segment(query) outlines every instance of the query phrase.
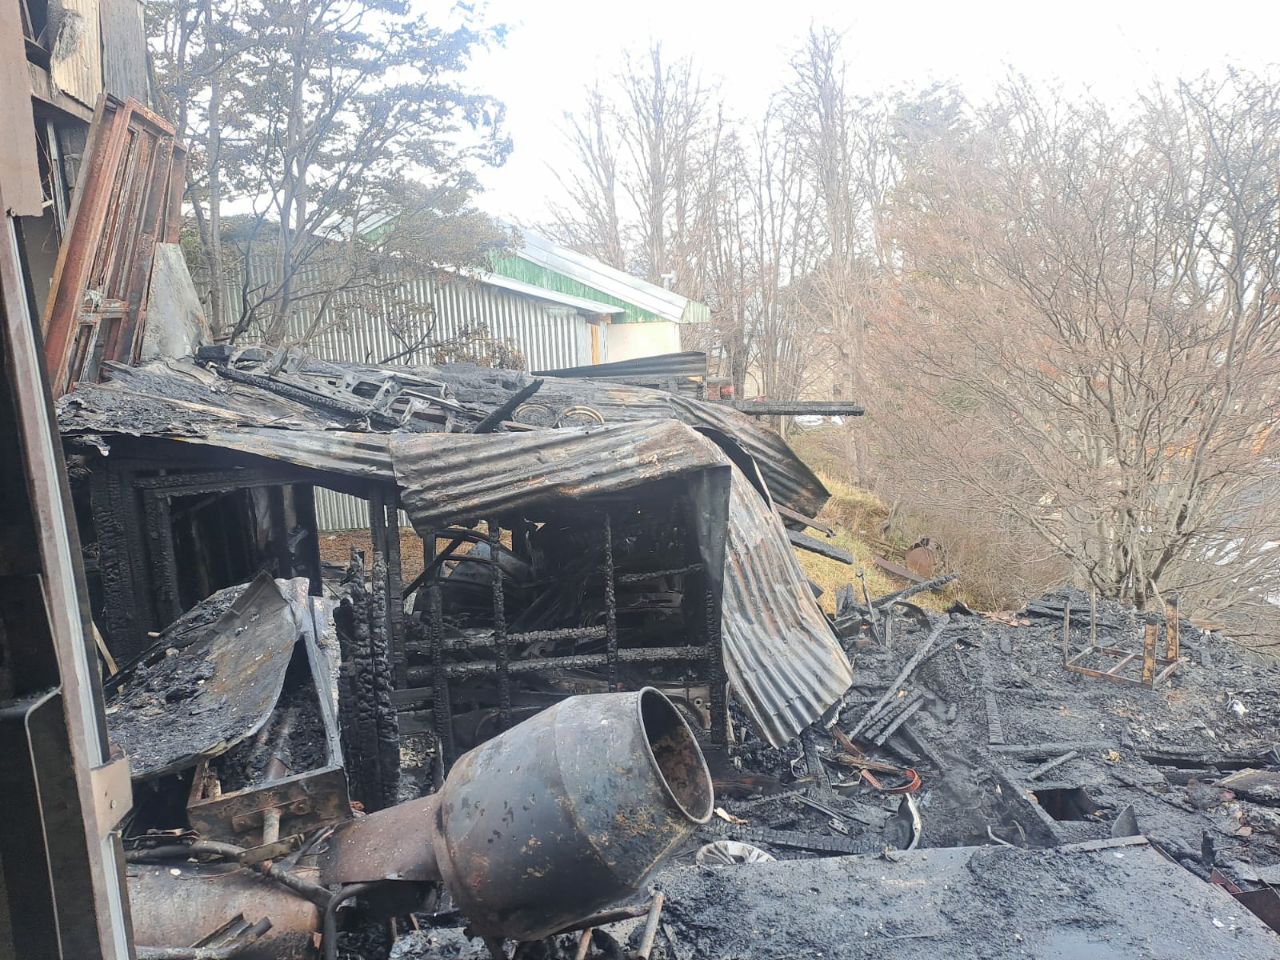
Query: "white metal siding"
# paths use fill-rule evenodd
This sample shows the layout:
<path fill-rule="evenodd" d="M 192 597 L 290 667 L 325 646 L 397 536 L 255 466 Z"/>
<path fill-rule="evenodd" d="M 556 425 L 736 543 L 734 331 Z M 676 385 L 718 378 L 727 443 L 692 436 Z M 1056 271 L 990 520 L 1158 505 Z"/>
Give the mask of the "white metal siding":
<path fill-rule="evenodd" d="M 528 369 L 551 369 L 590 363 L 590 353 L 580 353 L 580 343 L 590 343 L 587 320 L 575 310 L 537 300 L 478 282 L 442 281 L 423 275 L 405 278 L 393 291 L 382 291 L 381 315 L 395 317 L 403 328 L 403 337 L 412 344 L 434 324 L 432 339 L 440 342 L 459 336 L 464 329 L 486 325 L 490 336 L 513 341 L 525 355 Z M 339 294 L 320 324 L 321 332 L 309 342 L 308 349 L 320 358 L 353 362 L 380 362 L 404 350 L 406 344 L 396 337 L 388 323 L 359 304 L 353 295 Z M 234 323 L 239 313 L 241 279 L 237 264 L 230 264 L 224 286 L 224 328 Z M 272 283 L 276 264 L 268 257 L 254 257 L 251 263 L 250 288 Z M 315 306 L 305 301 L 296 308 L 290 327 L 293 338 L 302 338 L 314 319 Z M 314 290 L 323 287 L 323 267 L 311 266 L 302 271 L 297 286 Z M 429 350 L 420 348 L 395 362 L 410 364 L 430 363 Z M 425 304 L 431 308 L 430 316 L 415 316 Z M 397 301 L 415 304 L 412 311 L 398 306 Z"/>
<path fill-rule="evenodd" d="M 490 336 L 515 342 L 525 356 L 527 369 L 552 369 L 591 363 L 589 323 L 574 309 L 547 303 L 478 282 L 442 282 L 427 275 L 405 278 L 393 292 L 384 291 L 382 311 L 385 315 L 400 315 L 408 341 L 415 342 L 434 321 L 433 340 L 445 340 L 458 336 L 463 329 L 486 325 Z M 339 296 L 330 315 L 342 316 L 340 321 L 321 320 L 322 332 L 308 343 L 307 349 L 317 357 L 334 361 L 380 362 L 406 349 L 385 321 L 356 304 L 352 296 Z M 367 502 L 357 497 L 316 488 L 316 510 L 320 531 L 368 528 Z M 230 265 L 224 287 L 224 329 L 230 328 L 239 313 L 241 280 L 237 264 Z M 272 282 L 276 264 L 269 257 L 255 257 L 251 262 L 250 287 Z M 304 303 L 291 322 L 291 336 L 301 338 L 312 322 L 315 308 Z M 304 269 L 298 285 L 313 290 L 322 286 L 322 268 L 314 266 Z M 432 307 L 431 317 L 409 317 L 414 311 L 398 309 L 393 299 Z M 394 362 L 411 365 L 431 363 L 430 351 L 420 348 Z"/>

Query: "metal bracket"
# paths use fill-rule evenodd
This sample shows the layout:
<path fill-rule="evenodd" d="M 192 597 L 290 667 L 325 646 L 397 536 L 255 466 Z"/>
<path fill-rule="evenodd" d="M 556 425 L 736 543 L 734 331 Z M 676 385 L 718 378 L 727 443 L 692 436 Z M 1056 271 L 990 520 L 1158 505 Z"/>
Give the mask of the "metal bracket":
<path fill-rule="evenodd" d="M 122 756 L 89 771 L 94 801 L 99 835 L 104 836 L 117 828 L 124 816 L 132 807 L 132 781 L 127 757 Z"/>

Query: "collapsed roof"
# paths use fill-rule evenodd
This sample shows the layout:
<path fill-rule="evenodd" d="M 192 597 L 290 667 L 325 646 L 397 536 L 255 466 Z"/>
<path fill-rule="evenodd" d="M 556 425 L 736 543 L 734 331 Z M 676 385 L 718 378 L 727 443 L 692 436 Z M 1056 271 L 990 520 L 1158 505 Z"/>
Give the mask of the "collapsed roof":
<path fill-rule="evenodd" d="M 770 497 L 798 511 L 818 512 L 827 495 L 820 482 L 779 437 L 732 409 L 643 388 L 544 379 L 530 403 L 512 408 L 512 393 L 532 393 L 534 381 L 524 374 L 467 367 L 400 368 L 324 363 L 306 359 L 283 371 L 245 373 L 234 364 L 206 366 L 191 360 L 156 361 L 139 367 L 114 367 L 107 382 L 81 385 L 59 402 L 60 430 L 109 451 L 112 436 L 159 438 L 231 450 L 341 477 L 395 482 L 414 526 L 424 535 L 461 521 L 478 520 L 546 501 L 615 495 L 655 481 L 678 478 L 696 487 L 700 518 L 699 548 L 721 606 L 724 661 L 731 685 L 760 735 L 776 746 L 789 742 L 839 699 L 852 681 L 852 671 L 796 562 Z M 468 432 L 497 415 L 510 424 L 511 431 L 480 434 Z"/>

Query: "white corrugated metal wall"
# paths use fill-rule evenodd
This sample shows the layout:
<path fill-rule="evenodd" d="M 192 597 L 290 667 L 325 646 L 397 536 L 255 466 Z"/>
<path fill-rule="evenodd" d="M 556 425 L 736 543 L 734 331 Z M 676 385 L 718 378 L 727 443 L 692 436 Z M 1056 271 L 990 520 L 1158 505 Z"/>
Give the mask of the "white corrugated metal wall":
<path fill-rule="evenodd" d="M 552 369 L 591 363 L 589 323 L 578 311 L 473 281 L 444 281 L 425 275 L 406 278 L 392 288 L 379 291 L 375 311 L 354 294 L 340 293 L 317 326 L 319 332 L 308 341 L 308 350 L 318 357 L 335 361 L 380 362 L 401 352 L 429 331 L 433 341 L 446 341 L 483 324 L 491 337 L 508 340 L 517 345 L 525 357 L 527 369 Z M 322 531 L 368 527 L 367 502 L 333 491 L 316 489 L 317 521 Z M 238 318 L 242 283 L 238 268 L 229 268 L 224 288 L 224 329 Z M 276 265 L 270 257 L 254 257 L 251 262 L 250 288 L 272 283 Z M 291 327 L 293 337 L 302 339 L 315 318 L 315 306 L 304 302 L 296 312 Z M 324 266 L 312 266 L 303 271 L 297 283 L 303 289 L 322 289 Z M 407 364 L 430 364 L 430 349 L 421 347 L 392 362 Z"/>

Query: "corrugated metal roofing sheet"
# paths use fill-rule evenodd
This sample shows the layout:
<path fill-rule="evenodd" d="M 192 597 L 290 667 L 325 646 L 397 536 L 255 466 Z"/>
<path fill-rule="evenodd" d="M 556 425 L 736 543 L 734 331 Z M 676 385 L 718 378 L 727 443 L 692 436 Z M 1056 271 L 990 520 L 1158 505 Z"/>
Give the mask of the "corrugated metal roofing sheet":
<path fill-rule="evenodd" d="M 403 434 L 392 437 L 391 449 L 404 507 L 422 535 L 463 519 L 478 520 L 547 499 L 589 497 L 631 488 L 653 481 L 711 469 L 727 472 L 731 462 L 714 443 L 682 424 L 667 419 L 586 427 L 484 435 Z"/>
<path fill-rule="evenodd" d="M 647 419 L 677 419 L 695 428 L 716 430 L 732 439 L 755 460 L 774 500 L 809 516 L 816 515 L 830 495 L 815 474 L 774 430 L 725 404 L 700 401 L 658 390 L 603 381 L 546 378 L 534 401 L 558 410 L 581 405 L 597 411 L 606 423 Z M 446 381 L 459 399 L 488 410 L 531 381 L 529 374 L 457 365 L 416 369 L 421 375 Z"/>
<path fill-rule="evenodd" d="M 726 671 L 736 694 L 758 730 L 775 746 L 785 745 L 816 720 L 847 691 L 853 680 L 851 668 L 799 567 L 779 517 L 736 467 L 732 472 L 723 592 L 722 633 Z"/>

